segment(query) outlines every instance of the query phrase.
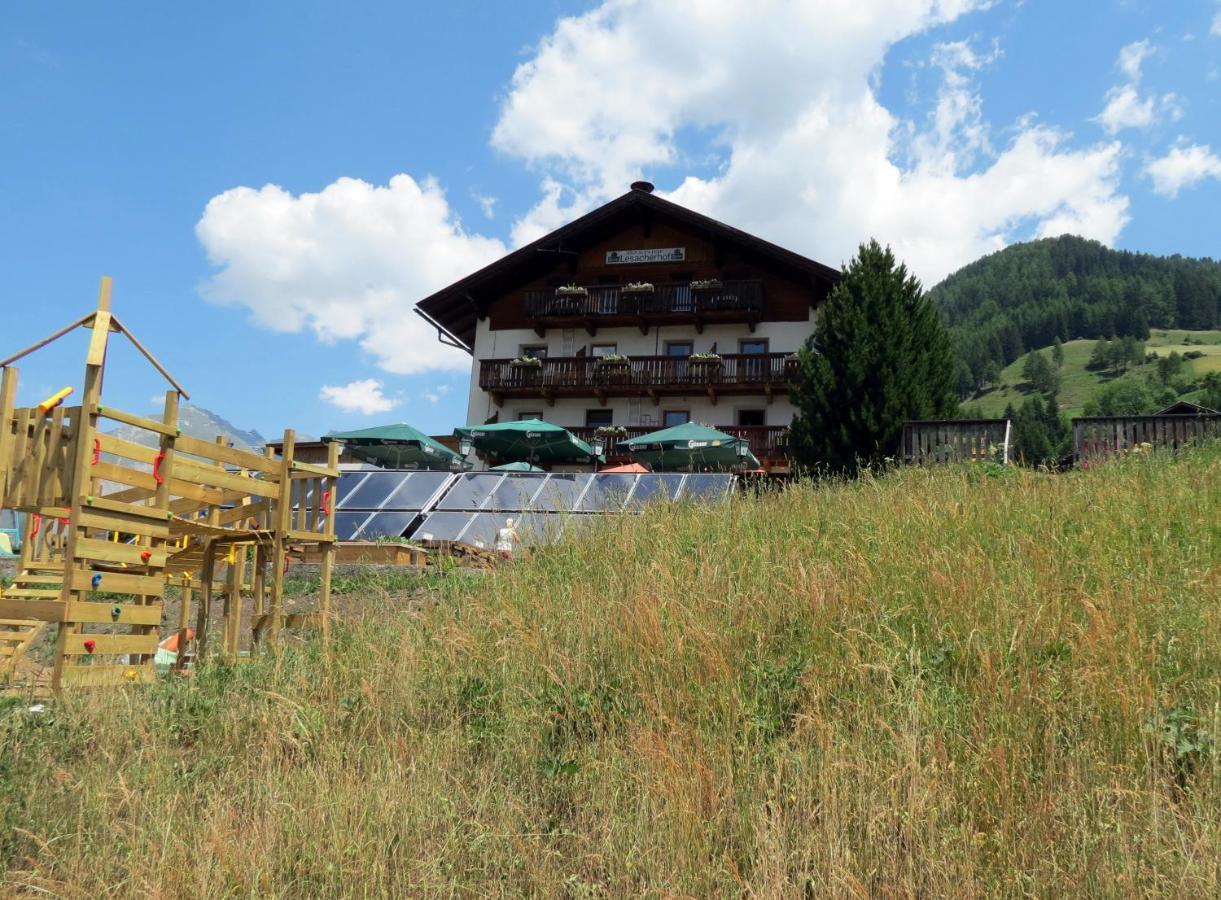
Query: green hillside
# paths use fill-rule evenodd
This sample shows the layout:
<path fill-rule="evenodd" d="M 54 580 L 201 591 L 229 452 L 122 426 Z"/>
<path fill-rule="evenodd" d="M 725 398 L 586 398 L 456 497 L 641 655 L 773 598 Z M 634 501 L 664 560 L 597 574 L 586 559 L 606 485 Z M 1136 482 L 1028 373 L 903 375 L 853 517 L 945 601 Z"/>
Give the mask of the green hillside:
<path fill-rule="evenodd" d="M 192 679 L 82 696 L 33 713 L 21 698 L 0 711 L 0 883 L 20 897 L 1002 897 L 1221 896 L 1221 626 L 1218 579 L 1221 453 L 1215 448 L 1182 455 L 1145 455 L 1067 474 L 975 467 L 906 470 L 853 483 L 802 486 L 716 507 L 680 505 L 595 524 L 582 540 L 553 547 L 482 577 L 428 577 L 409 600 L 365 587 L 342 587 L 329 662 L 313 642 L 237 667 L 209 664 Z"/>
<path fill-rule="evenodd" d="M 1087 402 L 1104 386 L 1117 380 L 1116 374 L 1105 371 L 1091 371 L 1087 367 L 1096 340 L 1075 340 L 1063 344 L 1064 357 L 1060 372 L 1061 384 L 1058 399 L 1062 412 L 1070 416 L 1082 415 Z M 1221 372 L 1221 331 L 1196 331 L 1154 329 L 1145 344 L 1147 351 L 1164 357 L 1175 351 L 1180 354 L 1201 353 L 1200 358 L 1183 360 L 1183 377 L 1194 381 L 1211 372 Z M 973 395 L 964 401 L 967 408 L 989 417 L 1001 415 L 1010 403 L 1016 408 L 1035 392 L 1022 375 L 1024 356 L 1002 369 L 997 383 Z M 1117 378 L 1126 379 L 1150 379 L 1157 367 L 1153 362 L 1131 368 Z M 1176 394 L 1174 398 L 1197 399 L 1194 391 Z M 1040 352 L 1050 356 L 1051 347 L 1043 347 Z"/>
<path fill-rule="evenodd" d="M 1057 338 L 1063 342 L 1130 336 L 1145 339 L 1151 330 L 1183 329 L 1204 330 L 1221 328 L 1221 263 L 1208 259 L 1157 256 L 1111 249 L 1097 242 L 1069 235 L 1013 245 L 973 262 L 930 289 L 930 296 L 940 309 L 954 339 L 958 360 L 958 386 L 963 397 L 995 381 L 995 374 L 1033 348 L 1047 347 Z"/>

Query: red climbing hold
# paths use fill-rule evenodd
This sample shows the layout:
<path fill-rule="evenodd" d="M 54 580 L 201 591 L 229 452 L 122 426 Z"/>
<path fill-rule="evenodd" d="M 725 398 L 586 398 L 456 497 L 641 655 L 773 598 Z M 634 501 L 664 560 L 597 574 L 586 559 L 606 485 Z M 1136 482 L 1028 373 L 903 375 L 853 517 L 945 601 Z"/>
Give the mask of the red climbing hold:
<path fill-rule="evenodd" d="M 165 453 L 161 452 L 155 457 L 153 465 L 153 476 L 157 485 L 161 485 L 164 484 L 164 478 L 160 472 L 160 467 L 165 457 Z"/>
<path fill-rule="evenodd" d="M 148 563 L 152 555 L 150 550 L 143 550 L 140 554 L 140 559 L 146 564 Z"/>
<path fill-rule="evenodd" d="M 330 503 L 331 497 L 331 492 L 329 489 L 323 491 L 321 495 L 321 511 L 323 515 L 330 515 L 331 511 L 331 507 Z"/>
<path fill-rule="evenodd" d="M 41 516 L 37 514 L 31 514 L 31 537 L 37 536 L 41 527 Z"/>
<path fill-rule="evenodd" d="M 101 454 L 102 452 L 100 439 L 95 438 L 93 443 L 92 462 L 93 466 L 99 464 L 101 460 Z"/>
<path fill-rule="evenodd" d="M 94 653 L 96 647 L 96 643 L 93 639 L 88 639 L 83 642 L 83 646 L 87 653 L 92 654 Z"/>

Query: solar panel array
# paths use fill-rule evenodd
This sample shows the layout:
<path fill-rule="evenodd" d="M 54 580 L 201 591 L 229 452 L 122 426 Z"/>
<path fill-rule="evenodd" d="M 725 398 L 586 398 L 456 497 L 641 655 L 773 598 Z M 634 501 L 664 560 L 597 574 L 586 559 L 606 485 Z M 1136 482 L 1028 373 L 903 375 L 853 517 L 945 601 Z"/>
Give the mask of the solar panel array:
<path fill-rule="evenodd" d="M 432 506 L 456 476 L 448 473 L 425 471 L 357 471 L 340 475 L 335 512 L 336 535 L 341 540 L 374 540 L 380 537 L 401 537 L 421 514 Z"/>
<path fill-rule="evenodd" d="M 506 518 L 512 518 L 524 543 L 553 541 L 588 522 L 592 516 L 635 512 L 649 503 L 680 500 L 709 501 L 727 498 L 736 480 L 732 474 L 704 473 L 593 474 L 472 472 L 455 474 L 441 472 L 384 470 L 348 472 L 340 477 L 335 515 L 339 540 L 374 540 L 380 537 L 407 537 L 422 540 L 463 542 L 482 547 L 490 546 Z"/>

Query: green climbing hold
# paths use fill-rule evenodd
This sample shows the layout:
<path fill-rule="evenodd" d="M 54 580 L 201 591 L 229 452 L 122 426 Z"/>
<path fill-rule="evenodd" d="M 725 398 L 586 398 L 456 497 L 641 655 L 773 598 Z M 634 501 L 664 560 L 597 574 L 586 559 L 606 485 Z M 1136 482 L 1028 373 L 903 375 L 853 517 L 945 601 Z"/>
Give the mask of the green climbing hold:
<path fill-rule="evenodd" d="M 111 614 L 112 618 L 116 618 L 120 617 L 122 613 L 122 606 L 117 604 L 112 606 L 111 610 Z"/>

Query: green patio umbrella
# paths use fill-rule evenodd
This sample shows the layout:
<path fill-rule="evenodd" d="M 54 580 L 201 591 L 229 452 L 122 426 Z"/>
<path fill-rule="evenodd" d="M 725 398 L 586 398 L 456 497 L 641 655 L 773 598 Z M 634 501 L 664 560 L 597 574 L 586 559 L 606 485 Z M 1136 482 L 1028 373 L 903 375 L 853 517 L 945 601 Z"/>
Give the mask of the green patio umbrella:
<path fill-rule="evenodd" d="M 455 436 L 469 439 L 474 447 L 489 461 L 498 465 L 514 462 L 538 464 L 567 464 L 592 463 L 595 459 L 593 449 L 566 429 L 538 419 L 529 419 L 482 425 L 473 425 L 454 429 Z M 598 461 L 604 461 L 604 457 L 597 457 Z"/>
<path fill-rule="evenodd" d="M 759 468 L 759 461 L 747 448 L 747 440 L 729 435 L 704 425 L 693 423 L 685 423 L 623 441 L 617 446 L 626 450 L 639 461 L 648 465 L 655 471 L 682 469 L 700 470 L 705 469 L 725 470 L 742 467 Z"/>
<path fill-rule="evenodd" d="M 398 469 L 411 468 L 439 470 L 451 470 L 457 463 L 464 462 L 458 454 L 417 429 L 404 423 L 345 432 L 328 434 L 321 439 L 326 442 L 342 442 L 347 452 L 360 460 L 386 468 Z"/>
<path fill-rule="evenodd" d="M 526 462 L 519 461 L 508 463 L 491 467 L 491 471 L 520 472 L 543 472 L 545 470 Z"/>

